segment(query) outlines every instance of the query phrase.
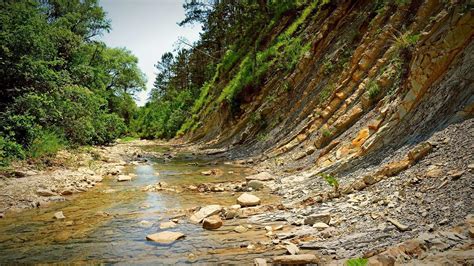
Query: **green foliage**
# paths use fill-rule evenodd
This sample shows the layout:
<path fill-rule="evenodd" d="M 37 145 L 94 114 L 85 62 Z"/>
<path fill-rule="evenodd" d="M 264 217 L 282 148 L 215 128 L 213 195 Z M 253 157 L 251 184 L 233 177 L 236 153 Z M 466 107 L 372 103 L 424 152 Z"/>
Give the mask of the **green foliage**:
<path fill-rule="evenodd" d="M 250 123 L 252 123 L 254 125 L 263 125 L 265 123 L 263 118 L 260 112 L 255 112 L 250 115 Z"/>
<path fill-rule="evenodd" d="M 139 114 L 131 124 L 141 137 L 152 138 L 160 137 L 171 138 L 176 134 L 180 135 L 198 128 L 203 124 L 198 120 L 206 116 L 212 111 L 225 106 L 232 112 L 239 110 L 245 92 L 260 87 L 271 72 L 278 71 L 292 72 L 303 55 L 310 49 L 311 44 L 298 35 L 304 22 L 309 19 L 317 8 L 329 2 L 327 1 L 292 1 L 286 0 L 272 1 L 230 1 L 205 4 L 199 1 L 191 1 L 184 4 L 186 16 L 180 25 L 198 22 L 204 24 L 201 38 L 191 50 L 182 49 L 176 54 L 166 53 L 157 65 L 158 73 L 149 104 L 139 110 Z M 286 30 L 270 40 L 267 39 L 282 16 L 293 20 Z M 183 90 L 190 92 L 190 98 L 185 100 L 178 97 Z M 284 87 L 287 91 L 291 89 L 288 84 Z M 257 124 L 266 122 L 261 119 Z M 197 73 L 196 77 L 189 73 Z M 274 99 L 270 95 L 269 100 Z"/>
<path fill-rule="evenodd" d="M 268 140 L 269 136 L 269 135 L 262 132 L 261 132 L 257 134 L 256 139 L 261 142 L 264 141 Z"/>
<path fill-rule="evenodd" d="M 0 167 L 5 167 L 9 165 L 12 160 L 23 159 L 25 158 L 25 151 L 24 151 L 22 146 L 21 145 L 2 136 L 0 136 Z"/>
<path fill-rule="evenodd" d="M 334 88 L 334 86 L 332 85 L 326 85 L 321 91 L 319 94 L 319 101 L 320 103 L 324 102 L 330 97 L 332 92 L 333 92 Z"/>
<path fill-rule="evenodd" d="M 319 175 L 324 178 L 329 185 L 333 187 L 336 192 L 337 192 L 339 187 L 339 183 L 335 177 L 333 175 L 325 173 L 323 173 Z"/>
<path fill-rule="evenodd" d="M 231 79 L 218 98 L 218 102 L 225 100 L 231 104 L 235 104 L 238 94 L 245 88 L 249 86 L 257 87 L 261 85 L 271 66 L 273 66 L 277 63 L 287 71 L 293 70 L 302 55 L 310 49 L 310 43 L 303 45 L 301 38 L 292 36 L 318 5 L 318 1 L 314 1 L 304 9 L 302 13 L 276 40 L 273 45 L 266 49 L 255 54 L 249 53 L 242 61 L 239 66 L 239 70 L 232 80 Z"/>
<path fill-rule="evenodd" d="M 325 128 L 321 128 L 320 131 L 323 137 L 328 138 L 332 136 L 332 132 L 329 129 Z"/>
<path fill-rule="evenodd" d="M 367 265 L 368 261 L 368 259 L 364 258 L 353 258 L 355 259 L 350 259 L 345 262 L 345 265 L 348 266 L 363 266 Z"/>
<path fill-rule="evenodd" d="M 291 86 L 289 82 L 290 81 L 284 81 L 283 86 L 284 91 L 286 92 L 290 92 L 291 90 Z"/>
<path fill-rule="evenodd" d="M 379 86 L 375 81 L 371 80 L 368 84 L 367 86 L 368 90 L 368 95 L 371 100 L 375 100 L 380 93 L 380 91 L 381 91 Z"/>
<path fill-rule="evenodd" d="M 172 96 L 165 100 L 165 99 L 155 102 L 150 103 L 139 109 L 138 116 L 132 125 L 141 138 L 166 138 L 168 139 L 174 137 L 182 126 L 188 116 L 188 112 L 193 104 L 191 92 L 187 90 L 184 90 L 180 92 L 174 91 Z"/>
<path fill-rule="evenodd" d="M 58 151 L 63 148 L 66 142 L 63 137 L 60 137 L 57 133 L 50 131 L 41 131 L 35 139 L 31 143 L 28 148 L 29 157 L 34 158 L 49 157 L 54 155 Z"/>
<path fill-rule="evenodd" d="M 328 75 L 331 74 L 334 69 L 335 65 L 330 61 L 332 60 L 326 60 L 323 62 L 323 66 L 322 66 L 324 74 Z"/>
<path fill-rule="evenodd" d="M 400 51 L 406 49 L 408 49 L 414 46 L 418 41 L 420 37 L 420 34 L 411 34 L 411 32 L 407 31 L 403 33 L 400 32 L 396 30 L 393 31 L 395 32 L 391 34 L 391 38 L 394 46 L 395 46 L 396 50 Z"/>
<path fill-rule="evenodd" d="M 127 130 L 124 121 L 128 124 L 136 111 L 136 106 L 131 95 L 145 88 L 145 77 L 137 67 L 138 59 L 128 51 L 122 48 L 110 48 L 92 38 L 110 29 L 110 23 L 105 17 L 105 13 L 96 0 L 78 1 L 47 0 L 43 1 L 24 0 L 20 1 L 1 1 L 0 6 L 1 43 L 0 50 L 0 82 L 2 86 L 0 93 L 0 134 L 2 134 L 3 156 L 11 158 L 38 157 L 50 155 L 65 145 L 108 144 Z"/>

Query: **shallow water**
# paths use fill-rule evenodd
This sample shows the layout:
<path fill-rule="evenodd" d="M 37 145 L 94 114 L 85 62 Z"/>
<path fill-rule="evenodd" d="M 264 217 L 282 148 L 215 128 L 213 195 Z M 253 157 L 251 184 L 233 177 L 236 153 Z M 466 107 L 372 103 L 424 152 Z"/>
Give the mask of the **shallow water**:
<path fill-rule="evenodd" d="M 245 246 L 252 241 L 267 240 L 264 229 L 257 224 L 248 233 L 240 234 L 231 231 L 237 224 L 245 224 L 245 220 L 225 221 L 224 226 L 214 231 L 203 230 L 199 225 L 190 224 L 185 217 L 181 217 L 178 226 L 169 230 L 185 233 L 186 238 L 169 245 L 161 245 L 145 240 L 146 235 L 160 231 L 158 223 L 183 214 L 183 209 L 211 204 L 232 205 L 240 193 L 233 194 L 228 192 L 206 194 L 193 192 L 174 193 L 170 192 L 141 192 L 142 187 L 164 181 L 171 185 L 195 185 L 205 182 L 241 181 L 250 173 L 249 169 L 213 162 L 200 158 L 194 158 L 190 155 L 180 155 L 166 162 L 159 160 L 148 164 L 131 167 L 126 170 L 138 175 L 130 182 L 116 182 L 114 178 L 107 179 L 90 191 L 69 197 L 65 202 L 53 203 L 46 208 L 28 210 L 17 214 L 10 214 L 0 221 L 0 264 L 9 263 L 46 263 L 69 262 L 142 264 L 211 263 L 251 263 L 254 258 L 259 256 L 262 250 L 249 251 Z M 220 177 L 202 176 L 199 172 L 218 167 L 225 173 Z M 263 204 L 278 200 L 265 191 L 254 193 L 262 199 Z M 67 219 L 55 221 L 53 214 L 62 210 Z M 150 227 L 140 226 L 140 221 L 148 221 L 154 224 Z M 162 147 L 156 147 L 161 151 L 167 151 Z"/>

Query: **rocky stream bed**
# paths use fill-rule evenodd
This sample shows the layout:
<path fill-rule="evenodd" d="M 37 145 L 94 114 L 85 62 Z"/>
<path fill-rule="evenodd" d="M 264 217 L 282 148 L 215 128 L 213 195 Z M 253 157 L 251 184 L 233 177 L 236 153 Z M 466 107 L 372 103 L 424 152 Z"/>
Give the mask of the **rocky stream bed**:
<path fill-rule="evenodd" d="M 463 164 L 454 169 L 443 169 L 447 165 L 437 154 L 444 149 L 449 149 L 449 141 L 437 143 L 437 149 L 427 158 L 435 158 L 437 162 L 421 162 L 398 175 L 384 179 L 366 188 L 355 189 L 351 192 L 328 197 L 310 193 L 307 177 L 285 175 L 245 161 L 227 161 L 223 153 L 145 141 L 137 141 L 94 149 L 92 158 L 82 155 L 74 157 L 78 162 L 75 167 L 55 168 L 38 171 L 30 169 L 2 178 L 1 190 L 3 199 L 0 223 L 0 264 L 29 263 L 62 263 L 189 264 L 295 264 L 343 265 L 350 258 L 368 257 L 369 265 L 390 265 L 394 263 L 453 264 L 473 265 L 474 261 L 473 244 L 474 231 L 472 174 L 474 170 L 471 164 Z M 429 178 L 421 177 L 420 168 L 429 170 Z"/>

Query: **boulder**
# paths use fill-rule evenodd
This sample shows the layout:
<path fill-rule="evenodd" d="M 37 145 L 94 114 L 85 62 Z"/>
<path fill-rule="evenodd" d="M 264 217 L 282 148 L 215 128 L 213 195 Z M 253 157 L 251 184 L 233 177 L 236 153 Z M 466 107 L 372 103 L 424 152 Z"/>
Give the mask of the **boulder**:
<path fill-rule="evenodd" d="M 223 224 L 223 223 L 219 216 L 215 215 L 204 219 L 203 222 L 203 228 L 208 230 L 212 230 L 220 228 Z"/>
<path fill-rule="evenodd" d="M 66 218 L 63 213 L 62 211 L 58 211 L 60 212 L 56 212 L 54 215 L 54 218 L 59 220 L 64 219 Z"/>
<path fill-rule="evenodd" d="M 270 173 L 266 172 L 262 172 L 254 175 L 248 176 L 246 178 L 247 181 L 253 180 L 266 181 L 268 181 L 276 179 Z"/>
<path fill-rule="evenodd" d="M 38 189 L 36 193 L 37 195 L 47 197 L 56 195 L 57 194 L 48 189 Z"/>
<path fill-rule="evenodd" d="M 163 244 L 170 244 L 179 239 L 185 237 L 185 235 L 179 232 L 163 231 L 164 232 L 154 233 L 156 234 L 147 235 L 146 238 L 147 240 L 152 241 Z"/>
<path fill-rule="evenodd" d="M 263 188 L 264 187 L 264 183 L 258 180 L 250 180 L 247 185 L 247 187 L 252 188 L 254 190 L 259 190 Z"/>
<path fill-rule="evenodd" d="M 303 254 L 299 255 L 291 255 L 277 256 L 273 258 L 273 264 L 281 264 L 285 265 L 298 264 L 307 264 L 318 263 L 318 258 L 313 254 Z"/>
<path fill-rule="evenodd" d="M 203 207 L 198 211 L 193 214 L 190 218 L 190 221 L 193 223 L 200 223 L 204 218 L 220 213 L 222 210 L 222 206 L 218 205 L 209 205 L 204 207 Z"/>
<path fill-rule="evenodd" d="M 329 213 L 320 213 L 316 214 L 313 214 L 309 216 L 304 219 L 304 224 L 309 225 L 313 225 L 318 222 L 323 222 L 321 223 L 329 224 L 331 219 L 331 217 Z"/>
<path fill-rule="evenodd" d="M 255 206 L 260 204 L 260 198 L 258 198 L 258 197 L 248 193 L 245 193 L 243 194 L 237 198 L 237 203 L 243 207 Z"/>

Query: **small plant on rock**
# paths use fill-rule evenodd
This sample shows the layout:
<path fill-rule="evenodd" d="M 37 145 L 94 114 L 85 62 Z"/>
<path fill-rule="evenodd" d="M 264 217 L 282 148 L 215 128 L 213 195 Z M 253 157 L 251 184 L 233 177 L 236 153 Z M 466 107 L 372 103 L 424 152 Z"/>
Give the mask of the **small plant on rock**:
<path fill-rule="evenodd" d="M 339 184 L 337 180 L 333 175 L 325 173 L 320 174 L 326 181 L 329 185 L 333 187 L 335 192 L 337 193 L 339 188 Z"/>
<path fill-rule="evenodd" d="M 364 258 L 353 258 L 355 259 L 350 259 L 346 261 L 345 265 L 348 266 L 363 266 L 367 265 L 368 261 L 368 259 Z"/>
<path fill-rule="evenodd" d="M 329 129 L 325 128 L 323 128 L 320 130 L 323 137 L 327 138 L 331 137 L 332 133 Z"/>
<path fill-rule="evenodd" d="M 380 93 L 380 88 L 378 84 L 374 81 L 370 81 L 368 85 L 368 95 L 371 100 L 374 100 Z"/>

